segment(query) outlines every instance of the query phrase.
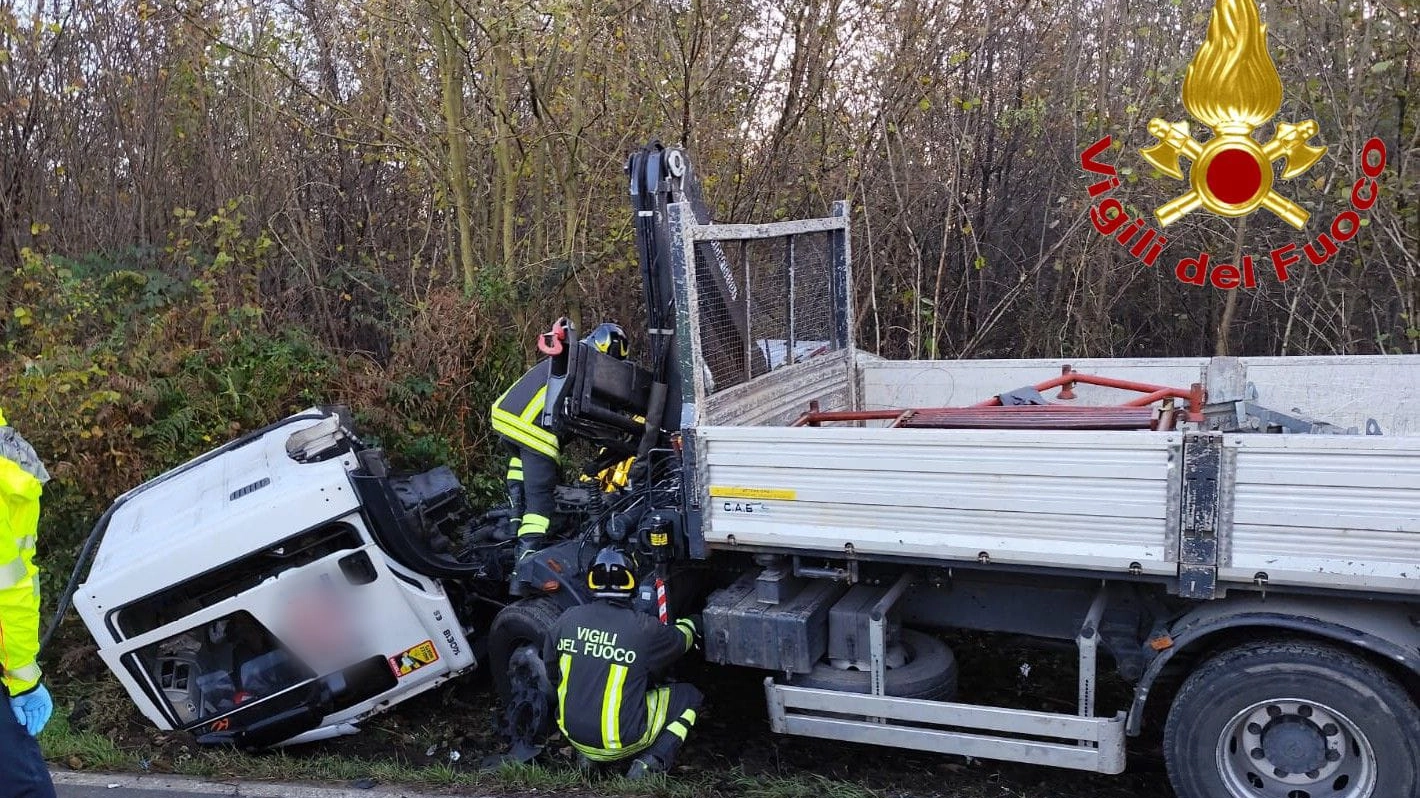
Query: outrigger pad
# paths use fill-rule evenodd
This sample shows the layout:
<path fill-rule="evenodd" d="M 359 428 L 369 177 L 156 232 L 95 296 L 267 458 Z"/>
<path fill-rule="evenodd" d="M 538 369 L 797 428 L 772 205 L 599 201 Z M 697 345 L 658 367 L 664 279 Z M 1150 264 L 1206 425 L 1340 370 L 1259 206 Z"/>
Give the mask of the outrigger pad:
<path fill-rule="evenodd" d="M 562 433 L 583 437 L 610 447 L 629 447 L 632 452 L 643 431 L 650 404 L 650 396 L 653 377 L 649 372 L 633 363 L 617 359 L 582 342 L 566 347 L 564 354 L 555 358 L 548 385 L 543 424 Z"/>

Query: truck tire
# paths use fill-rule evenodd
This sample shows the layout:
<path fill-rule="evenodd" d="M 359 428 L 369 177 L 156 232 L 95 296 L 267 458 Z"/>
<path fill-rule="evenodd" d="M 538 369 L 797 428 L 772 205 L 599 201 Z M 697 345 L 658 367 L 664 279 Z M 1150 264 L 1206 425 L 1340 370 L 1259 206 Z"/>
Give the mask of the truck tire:
<path fill-rule="evenodd" d="M 958 670 L 954 655 L 946 644 L 933 636 L 913 630 L 902 629 L 900 640 L 907 656 L 904 664 L 886 670 L 884 690 L 886 695 L 933 700 L 951 700 L 956 694 Z M 791 686 L 867 694 L 871 689 L 871 674 L 865 670 L 839 669 L 825 662 L 818 662 L 810 673 L 794 675 L 789 682 Z"/>
<path fill-rule="evenodd" d="M 531 646 L 540 654 L 548 632 L 562 614 L 562 608 L 546 595 L 522 600 L 503 608 L 494 619 L 488 635 L 488 665 L 499 700 L 506 705 L 511 695 L 509 665 L 513 655 L 521 646 Z"/>
<path fill-rule="evenodd" d="M 1164 735 L 1164 752 L 1170 780 L 1179 798 L 1381 798 L 1420 795 L 1420 711 L 1403 687 L 1377 666 L 1331 645 L 1301 641 L 1272 641 L 1240 646 L 1218 654 L 1197 669 L 1185 682 L 1170 708 Z"/>

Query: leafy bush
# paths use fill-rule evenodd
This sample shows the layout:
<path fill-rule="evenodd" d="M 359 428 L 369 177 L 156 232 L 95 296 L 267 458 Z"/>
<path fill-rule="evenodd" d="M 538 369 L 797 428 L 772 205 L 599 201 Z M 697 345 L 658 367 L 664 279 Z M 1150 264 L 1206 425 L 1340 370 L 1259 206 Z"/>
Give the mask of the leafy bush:
<path fill-rule="evenodd" d="M 389 346 L 383 359 L 364 352 L 343 352 L 303 325 L 273 322 L 264 307 L 241 299 L 240 281 L 219 286 L 240 259 L 195 255 L 188 241 L 165 255 L 134 251 L 110 257 L 91 255 L 77 260 L 25 251 L 9 290 L 13 321 L 3 334 L 6 356 L 0 364 L 0 394 L 8 420 L 33 443 L 52 471 L 42 510 L 40 549 L 45 599 L 54 602 L 94 521 L 114 498 L 136 485 L 226 441 L 312 405 L 341 403 L 353 408 L 361 432 L 386 448 L 399 466 L 416 470 L 446 463 L 459 472 L 476 503 L 493 501 L 502 491 L 494 439 L 487 427 L 487 406 L 524 365 L 518 347 L 485 321 L 481 308 L 455 291 L 435 292 L 418 305 L 387 297 Z"/>

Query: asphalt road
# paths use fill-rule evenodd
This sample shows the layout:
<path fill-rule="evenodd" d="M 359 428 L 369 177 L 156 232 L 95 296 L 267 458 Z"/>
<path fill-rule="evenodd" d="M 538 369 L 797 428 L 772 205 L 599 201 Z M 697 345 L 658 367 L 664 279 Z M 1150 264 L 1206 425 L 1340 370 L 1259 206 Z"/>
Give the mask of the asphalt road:
<path fill-rule="evenodd" d="M 292 784 L 244 782 L 214 782 L 193 778 L 170 776 L 141 776 L 56 772 L 52 774 L 58 798 L 212 798 L 216 796 L 230 796 L 240 798 L 423 798 L 428 794 L 410 791 L 397 791 L 379 788 L 365 789 L 321 787 Z M 438 798 L 459 798 L 442 793 Z M 488 798 L 484 796 L 466 796 L 463 798 Z"/>

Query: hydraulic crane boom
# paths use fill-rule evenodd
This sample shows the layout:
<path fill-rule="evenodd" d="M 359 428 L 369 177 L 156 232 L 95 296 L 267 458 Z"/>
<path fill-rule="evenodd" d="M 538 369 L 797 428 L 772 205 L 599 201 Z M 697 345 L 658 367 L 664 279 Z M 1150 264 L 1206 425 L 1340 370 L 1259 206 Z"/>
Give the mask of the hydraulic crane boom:
<path fill-rule="evenodd" d="M 667 430 L 679 427 L 681 372 L 682 366 L 672 354 L 675 325 L 675 287 L 669 237 L 668 204 L 679 202 L 689 203 L 698 224 L 711 224 L 711 214 L 703 199 L 700 184 L 683 149 L 669 148 L 654 140 L 630 156 L 627 167 L 636 225 L 637 248 L 647 306 L 652 367 L 657 383 L 666 385 L 670 394 L 662 424 Z M 743 286 L 738 285 L 722 246 L 717 240 L 696 244 L 698 268 L 695 276 L 701 317 L 729 318 L 732 338 L 703 353 L 712 379 L 746 373 L 746 356 L 762 361 L 758 348 L 748 347 L 748 307 Z M 768 370 L 765 362 L 750 364 L 754 374 Z"/>

